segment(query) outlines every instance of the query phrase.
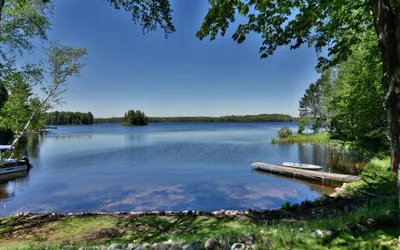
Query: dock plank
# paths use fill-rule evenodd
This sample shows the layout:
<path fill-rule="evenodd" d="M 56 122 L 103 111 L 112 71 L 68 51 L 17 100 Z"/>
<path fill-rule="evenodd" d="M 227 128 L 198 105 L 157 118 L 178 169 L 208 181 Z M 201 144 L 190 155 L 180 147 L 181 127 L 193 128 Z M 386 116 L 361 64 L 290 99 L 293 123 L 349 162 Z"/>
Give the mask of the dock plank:
<path fill-rule="evenodd" d="M 281 173 L 287 175 L 291 175 L 299 177 L 318 179 L 325 180 L 330 180 L 344 182 L 355 182 L 360 180 L 362 178 L 359 176 L 349 175 L 333 173 L 322 172 L 309 170 L 299 169 L 272 164 L 265 163 L 261 162 L 255 162 L 250 165 L 259 169 L 268 171 Z"/>

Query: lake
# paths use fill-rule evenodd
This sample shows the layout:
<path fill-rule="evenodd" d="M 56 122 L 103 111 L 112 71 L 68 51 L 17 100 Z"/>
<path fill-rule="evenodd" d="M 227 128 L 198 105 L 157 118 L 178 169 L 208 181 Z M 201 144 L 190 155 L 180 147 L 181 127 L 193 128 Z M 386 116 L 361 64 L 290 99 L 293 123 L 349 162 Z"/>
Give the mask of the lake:
<path fill-rule="evenodd" d="M 277 208 L 287 201 L 294 203 L 318 198 L 321 194 L 333 192 L 330 188 L 280 177 L 252 172 L 250 164 L 256 160 L 271 163 L 280 163 L 290 161 L 324 165 L 327 171 L 347 173 L 358 171 L 349 166 L 357 160 L 345 153 L 335 151 L 323 146 L 301 145 L 278 145 L 269 143 L 281 127 L 288 126 L 296 131 L 298 123 L 160 123 L 142 127 L 125 127 L 118 124 L 110 124 L 71 126 L 61 126 L 44 136 L 34 135 L 19 145 L 17 152 L 28 156 L 34 166 L 28 174 L 21 173 L 12 178 L 0 180 L 0 199 L 6 207 L 0 211 L 3 217 L 19 211 L 41 212 L 140 211 L 198 210 L 209 211 L 224 209 L 245 210 L 249 208 L 256 209 L 268 209 Z"/>

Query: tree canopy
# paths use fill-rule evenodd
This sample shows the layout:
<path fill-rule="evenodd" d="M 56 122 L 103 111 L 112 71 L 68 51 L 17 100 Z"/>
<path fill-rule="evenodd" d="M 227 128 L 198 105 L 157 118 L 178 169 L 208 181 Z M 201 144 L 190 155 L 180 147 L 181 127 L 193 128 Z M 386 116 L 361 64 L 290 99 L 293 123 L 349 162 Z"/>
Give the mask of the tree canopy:
<path fill-rule="evenodd" d="M 387 120 L 383 88 L 381 83 L 382 73 L 382 64 L 379 57 L 379 52 L 376 46 L 376 39 L 373 33 L 369 32 L 364 35 L 360 44 L 352 48 L 353 52 L 346 61 L 340 63 L 336 66 L 324 71 L 319 79 L 308 88 L 299 103 L 301 117 L 312 117 L 311 124 L 317 132 L 323 123 L 325 128 L 330 130 L 332 137 L 344 140 L 357 141 L 361 142 L 373 140 L 378 147 L 381 144 L 386 147 L 388 133 Z"/>
<path fill-rule="evenodd" d="M 172 22 L 172 11 L 169 0 L 145 0 L 147 1 L 139 0 L 107 0 L 114 8 L 119 9 L 123 9 L 128 12 L 132 13 L 132 19 L 135 24 L 139 24 L 142 28 L 144 34 L 145 33 L 150 31 L 154 31 L 158 28 L 161 28 L 164 32 L 167 38 L 169 33 L 175 32 L 175 28 Z"/>
<path fill-rule="evenodd" d="M 247 35 L 251 32 L 259 33 L 263 40 L 260 50 L 261 58 L 265 58 L 274 53 L 279 46 L 288 46 L 292 49 L 296 49 L 305 44 L 314 47 L 317 53 L 321 53 L 324 48 L 328 48 L 328 56 L 319 56 L 319 62 L 318 67 L 323 67 L 335 64 L 351 55 L 351 47 L 360 42 L 360 34 L 373 28 L 370 10 L 367 2 L 360 0 L 351 1 L 341 0 L 336 1 L 324 0 L 319 1 L 301 0 L 283 0 L 279 1 L 259 0 L 209 0 L 211 7 L 204 19 L 197 36 L 201 39 L 208 37 L 212 40 L 218 35 L 224 36 L 231 23 L 235 22 L 237 15 L 243 16 L 248 22 L 239 24 L 232 37 L 236 42 L 241 43 L 245 41 Z"/>

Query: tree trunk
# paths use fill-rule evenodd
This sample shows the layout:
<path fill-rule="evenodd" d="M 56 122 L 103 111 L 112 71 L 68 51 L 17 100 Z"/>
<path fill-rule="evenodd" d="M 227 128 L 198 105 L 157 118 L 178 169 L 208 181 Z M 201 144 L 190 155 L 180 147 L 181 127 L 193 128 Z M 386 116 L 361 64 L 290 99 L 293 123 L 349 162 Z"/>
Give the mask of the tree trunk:
<path fill-rule="evenodd" d="M 392 74 L 388 74 L 387 81 L 389 81 L 387 91 L 385 87 L 386 101 L 386 105 L 388 116 L 389 133 L 390 137 L 391 153 L 391 162 L 392 170 L 397 173 L 397 185 L 398 189 L 399 201 L 400 201 L 400 169 L 399 165 L 400 161 L 400 62 L 396 65 L 398 65 Z M 400 202 L 399 206 L 400 209 Z"/>
<path fill-rule="evenodd" d="M 385 95 L 385 104 L 388 115 L 388 122 L 391 150 L 391 160 L 392 170 L 397 173 L 397 184 L 399 200 L 400 202 L 400 170 L 399 166 L 400 160 L 400 7 L 396 5 L 393 9 L 389 0 L 371 0 L 370 5 L 374 24 L 378 40 L 378 44 L 381 54 L 383 66 L 383 87 Z M 397 13 L 395 14 L 391 11 L 393 10 Z"/>
<path fill-rule="evenodd" d="M 54 94 L 58 87 L 62 83 L 57 83 L 59 84 L 55 84 L 44 100 L 42 100 L 38 106 L 32 113 L 28 121 L 23 129 L 20 133 L 15 139 L 12 143 L 11 145 L 14 146 L 27 130 L 31 122 L 34 118 L 37 112 L 46 104 L 50 97 Z"/>
<path fill-rule="evenodd" d="M 1 81 L 1 80 L 0 81 L 0 110 L 4 105 L 8 98 L 8 93 Z M 2 12 L 5 2 L 5 0 L 0 0 L 0 22 L 2 19 Z M 1 70 L 2 66 L 0 64 L 0 79 L 1 79 Z"/>

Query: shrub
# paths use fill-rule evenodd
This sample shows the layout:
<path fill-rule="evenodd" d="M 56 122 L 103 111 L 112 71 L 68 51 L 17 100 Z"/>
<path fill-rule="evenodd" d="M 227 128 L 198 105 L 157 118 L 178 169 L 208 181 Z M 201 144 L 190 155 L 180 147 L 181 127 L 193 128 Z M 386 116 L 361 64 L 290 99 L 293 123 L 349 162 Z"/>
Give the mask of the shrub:
<path fill-rule="evenodd" d="M 281 205 L 281 209 L 284 209 L 289 210 L 291 207 L 291 203 L 288 201 L 285 202 L 285 203 Z"/>
<path fill-rule="evenodd" d="M 305 129 L 305 125 L 304 122 L 299 122 L 298 125 L 298 129 L 297 133 L 300 134 L 302 134 L 303 133 Z"/>
<path fill-rule="evenodd" d="M 285 126 L 286 127 L 281 128 L 278 132 L 278 137 L 281 139 L 287 138 L 288 136 L 292 135 L 292 130 L 289 128 Z"/>
<path fill-rule="evenodd" d="M 361 175 L 363 181 L 366 182 L 370 191 L 374 191 L 378 193 L 395 193 L 397 189 L 396 182 L 396 175 L 390 169 L 390 165 L 382 166 L 371 162 L 364 167 L 364 170 Z"/>

